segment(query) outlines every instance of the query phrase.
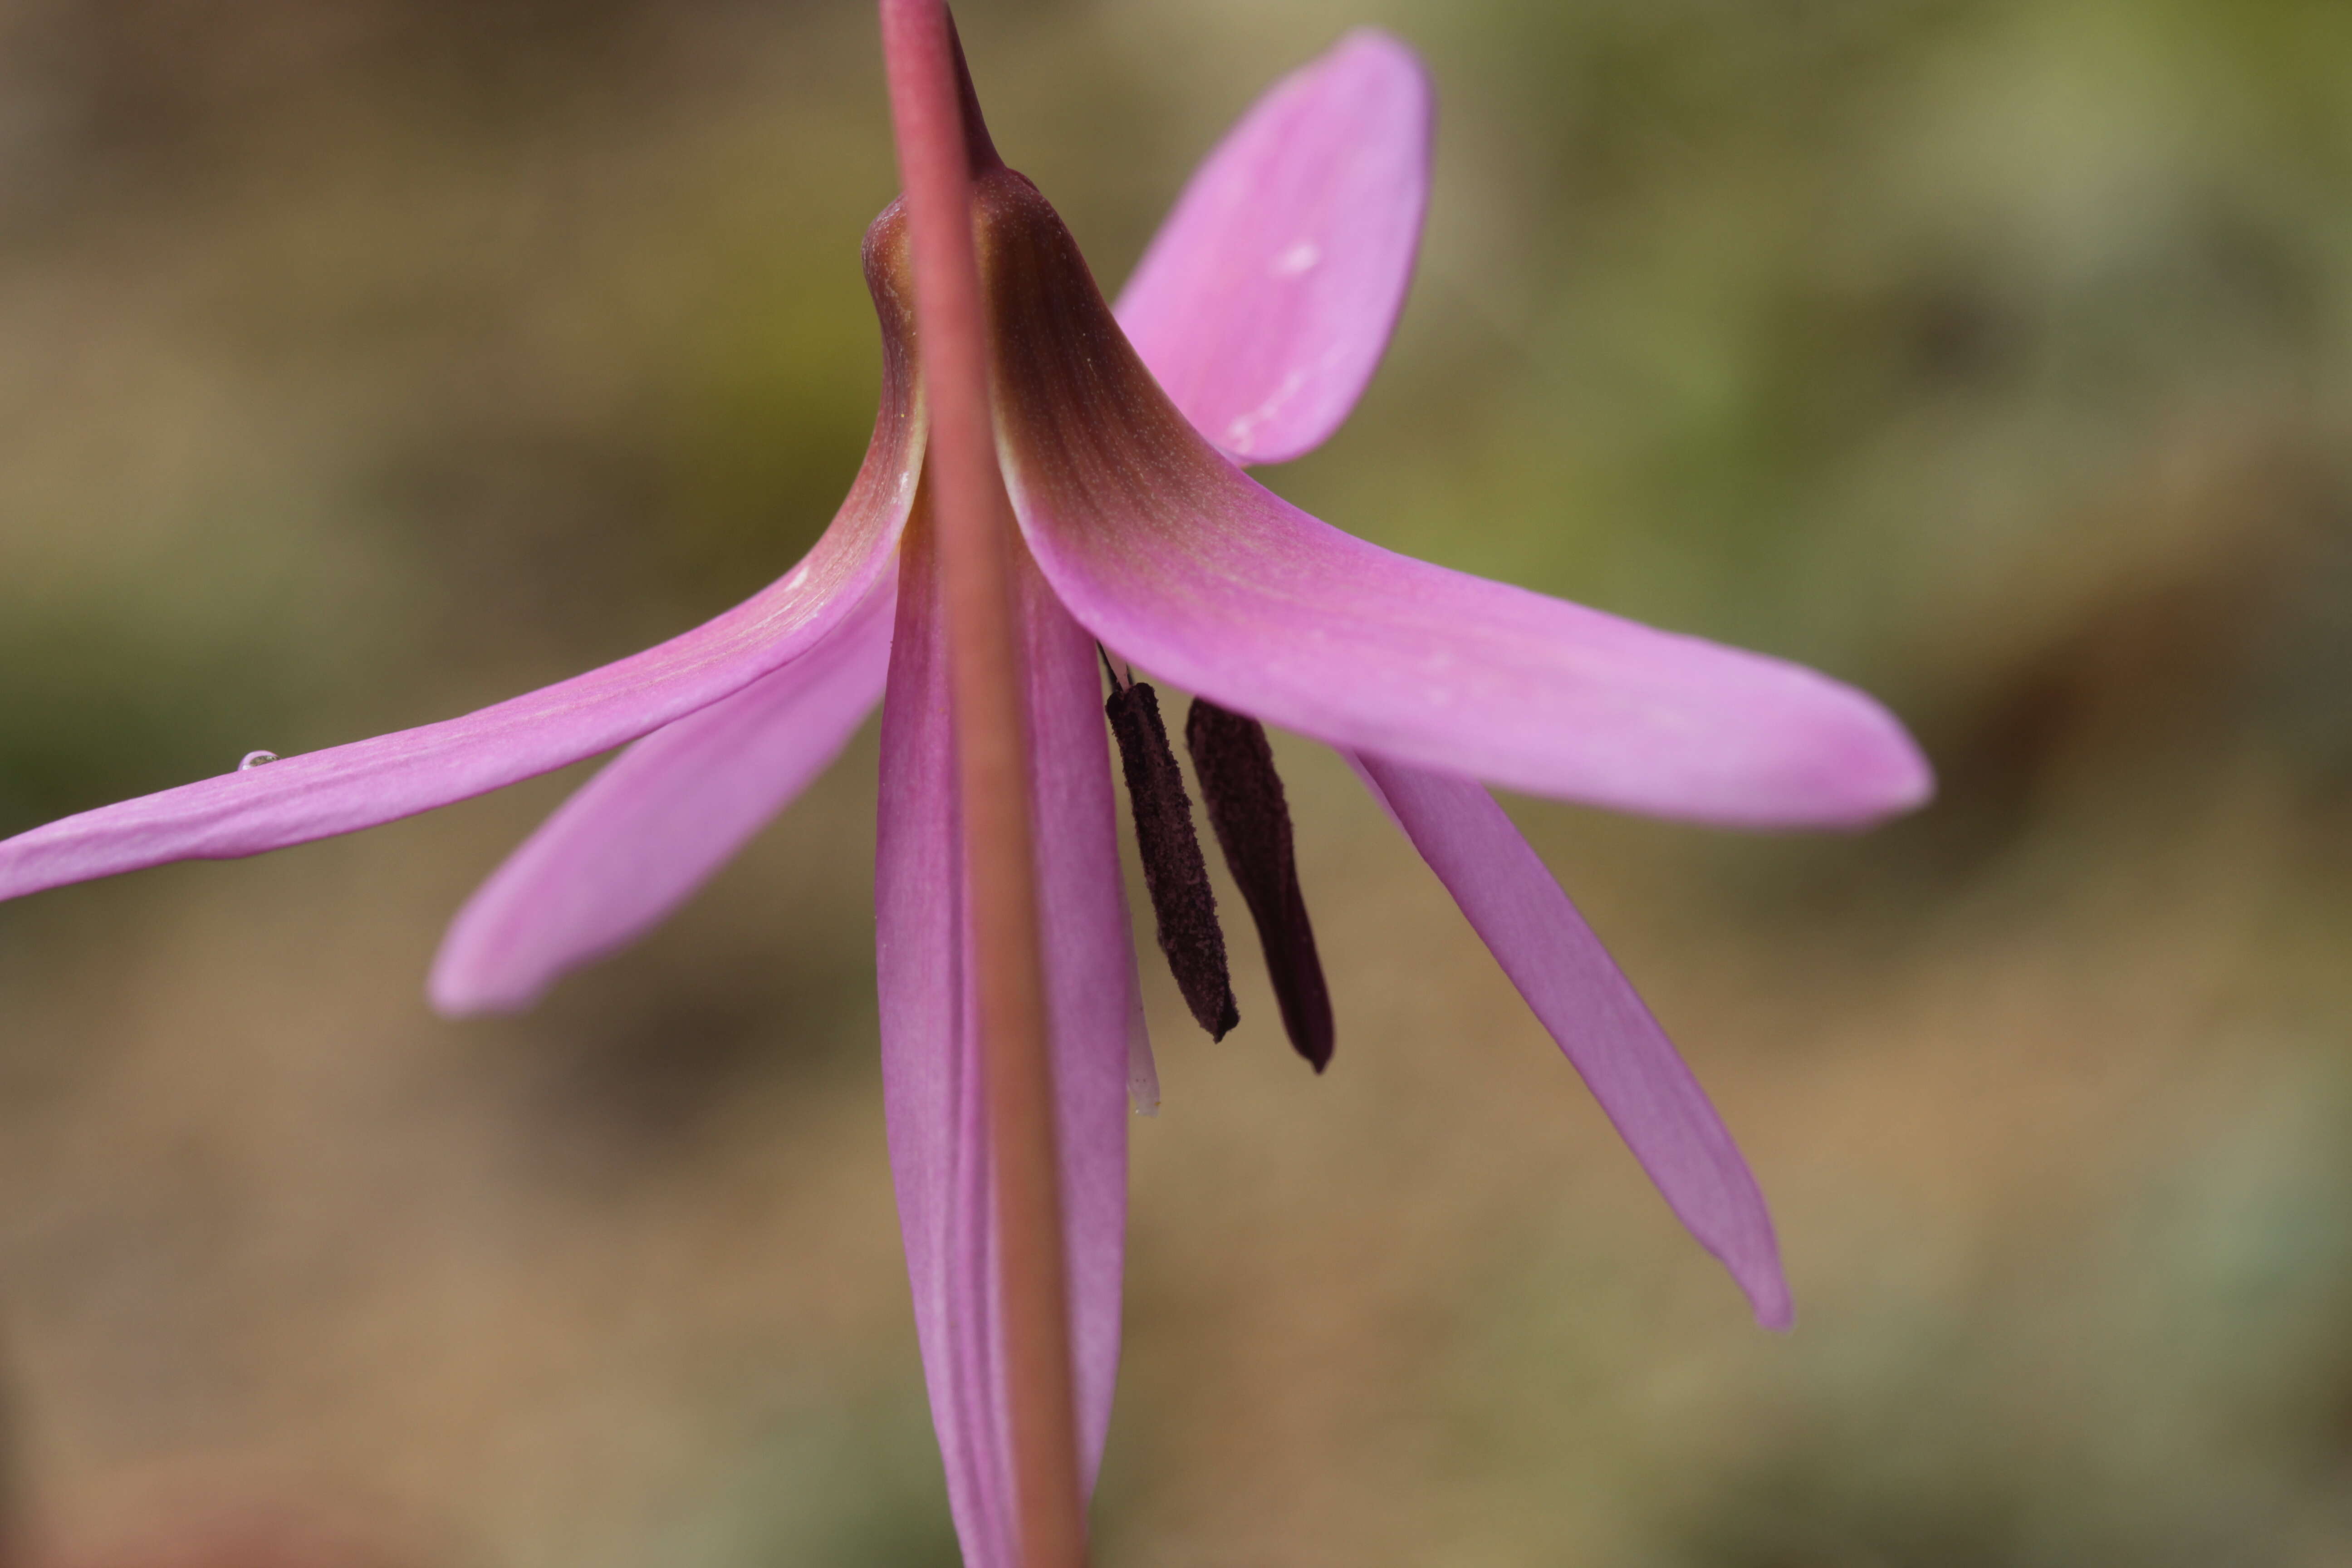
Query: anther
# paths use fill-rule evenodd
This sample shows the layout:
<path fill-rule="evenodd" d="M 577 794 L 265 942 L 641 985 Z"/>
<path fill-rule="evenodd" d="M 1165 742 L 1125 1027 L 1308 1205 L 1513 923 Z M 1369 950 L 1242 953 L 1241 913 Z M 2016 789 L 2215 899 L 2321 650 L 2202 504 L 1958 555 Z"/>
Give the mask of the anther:
<path fill-rule="evenodd" d="M 1123 687 L 1111 670 L 1112 689 L 1104 707 L 1119 750 L 1146 884 L 1154 910 L 1159 942 L 1193 1017 L 1214 1038 L 1220 1039 L 1239 1022 L 1214 899 L 1192 817 L 1191 804 L 1150 685 L 1131 679 Z"/>
<path fill-rule="evenodd" d="M 1188 715 L 1187 742 L 1212 826 L 1258 931 L 1286 1035 L 1297 1050 L 1320 1073 L 1328 1065 L 1336 1040 L 1329 996 L 1296 869 L 1293 832 L 1286 796 L 1261 723 L 1196 698 Z"/>

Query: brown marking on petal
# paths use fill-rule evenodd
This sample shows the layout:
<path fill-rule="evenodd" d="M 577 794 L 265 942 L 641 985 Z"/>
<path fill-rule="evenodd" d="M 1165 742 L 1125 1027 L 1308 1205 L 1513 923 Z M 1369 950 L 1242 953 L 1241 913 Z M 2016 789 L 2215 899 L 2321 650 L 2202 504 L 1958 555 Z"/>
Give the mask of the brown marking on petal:
<path fill-rule="evenodd" d="M 862 239 L 861 264 L 880 327 L 884 353 L 881 406 L 886 416 L 909 417 L 920 407 L 921 391 L 917 355 L 918 338 L 905 199 L 902 195 L 888 204 L 868 226 Z"/>
<path fill-rule="evenodd" d="M 1193 1017 L 1213 1038 L 1220 1039 L 1239 1022 L 1215 901 L 1192 820 L 1190 799 L 1163 724 L 1153 688 L 1139 680 L 1119 687 L 1114 679 L 1105 710 L 1119 749 L 1140 858 L 1156 920 L 1158 941 Z"/>
<path fill-rule="evenodd" d="M 1329 995 L 1296 868 L 1293 829 L 1285 794 L 1262 723 L 1196 698 L 1188 715 L 1186 738 L 1207 812 L 1227 863 L 1255 923 L 1286 1034 L 1295 1048 L 1319 1074 L 1329 1064 L 1336 1035 Z"/>
<path fill-rule="evenodd" d="M 1227 469 L 1157 383 L 1121 332 L 1069 230 L 1032 183 L 1013 171 L 1000 168 L 976 179 L 977 234 L 991 337 L 991 370 L 998 416 L 1000 458 L 1021 484 L 1090 499 L 1087 512 L 1108 511 L 1111 500 L 1152 499 L 1156 505 L 1123 508 L 1130 518 L 1181 514 L 1213 500 Z"/>

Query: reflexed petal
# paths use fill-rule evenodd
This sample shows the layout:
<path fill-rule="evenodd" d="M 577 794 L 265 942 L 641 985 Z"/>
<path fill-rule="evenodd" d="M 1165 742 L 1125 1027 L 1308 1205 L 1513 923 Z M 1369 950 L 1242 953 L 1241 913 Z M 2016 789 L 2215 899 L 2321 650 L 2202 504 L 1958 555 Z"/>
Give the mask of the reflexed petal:
<path fill-rule="evenodd" d="M 914 495 L 924 445 L 907 305 L 898 282 L 904 227 L 887 212 L 867 233 L 866 267 L 885 346 L 882 404 L 862 469 L 830 528 L 806 557 L 775 584 L 698 628 L 627 658 L 454 720 L 288 758 L 59 820 L 0 843 L 0 900 L 173 860 L 242 857 L 374 826 L 515 783 L 625 743 L 730 695 L 815 647 L 887 571 Z"/>
<path fill-rule="evenodd" d="M 1706 1097 L 1651 1013 L 1543 863 L 1494 799 L 1477 783 L 1412 768 L 1375 755 L 1350 758 L 1440 879 L 1548 1031 L 1551 1033 L 1675 1213 L 1696 1238 L 1725 1265 L 1748 1296 L 1759 1323 L 1772 1329 L 1789 1328 L 1792 1311 L 1771 1221 L 1753 1175 Z"/>
<path fill-rule="evenodd" d="M 1932 786 L 1924 761 L 1900 725 L 1870 698 L 1811 671 L 1395 555 L 1318 521 L 1253 482 L 1212 448 L 1166 399 L 1111 321 L 1066 231 L 1032 187 L 1009 177 L 982 185 L 1001 457 L 1020 523 L 1041 569 L 1076 618 L 1120 654 L 1213 702 L 1333 742 L 1542 794 L 1655 815 L 1752 826 L 1855 825 L 1919 804 Z"/>
<path fill-rule="evenodd" d="M 884 710 L 877 886 L 877 959 L 886 1110 L 918 1331 L 954 1513 L 969 1568 L 1013 1568 L 1013 1504 L 1003 1401 L 985 1122 L 938 588 L 927 540 L 909 539 Z M 1022 595 L 1041 900 L 1057 1097 L 1063 1205 L 1082 1457 L 1090 1488 L 1107 1432 L 1118 1348 L 1126 1188 L 1126 1122 L 1135 984 L 1092 645 L 1024 563 Z"/>
<path fill-rule="evenodd" d="M 1420 239 L 1428 186 L 1433 96 L 1419 59 L 1394 37 L 1369 29 L 1353 32 L 1322 58 L 1281 81 L 1249 111 L 1197 171 L 1121 295 L 1117 316 L 1145 362 L 1195 426 L 1236 460 L 1274 463 L 1297 457 L 1324 441 L 1350 411 L 1379 363 L 1402 304 Z"/>
<path fill-rule="evenodd" d="M 448 1014 L 520 1008 L 532 1004 L 563 972 L 618 949 L 646 932 L 680 905 L 833 761 L 881 697 L 895 611 L 895 577 L 886 574 L 850 616 L 804 655 L 732 695 L 648 735 L 615 759 L 569 800 L 484 884 L 452 923 L 427 985 L 436 1006 Z"/>

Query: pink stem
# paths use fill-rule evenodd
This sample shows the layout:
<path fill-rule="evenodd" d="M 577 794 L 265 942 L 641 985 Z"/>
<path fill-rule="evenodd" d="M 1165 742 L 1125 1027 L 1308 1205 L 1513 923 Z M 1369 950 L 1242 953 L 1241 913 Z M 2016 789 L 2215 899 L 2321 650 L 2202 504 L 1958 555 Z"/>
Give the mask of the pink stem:
<path fill-rule="evenodd" d="M 1010 565 L 1015 528 L 995 458 L 980 274 L 972 230 L 972 173 L 997 166 L 966 79 L 951 21 L 941 0 L 879 0 L 883 47 L 910 227 L 919 353 L 929 421 L 929 487 L 943 576 L 951 689 L 992 1156 L 1007 1392 L 1020 1559 L 1024 1568 L 1082 1568 L 1086 1561 L 1044 978 Z"/>

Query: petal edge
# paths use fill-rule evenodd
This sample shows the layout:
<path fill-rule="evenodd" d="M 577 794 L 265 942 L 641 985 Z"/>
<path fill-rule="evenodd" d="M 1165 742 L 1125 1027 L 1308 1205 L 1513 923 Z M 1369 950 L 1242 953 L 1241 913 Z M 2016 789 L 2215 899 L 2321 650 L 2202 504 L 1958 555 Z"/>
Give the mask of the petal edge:
<path fill-rule="evenodd" d="M 1650 1011 L 1559 883 L 1494 799 L 1479 784 L 1360 752 L 1348 759 L 1431 867 L 1576 1069 L 1684 1226 L 1724 1264 L 1748 1296 L 1759 1325 L 1778 1331 L 1790 1327 L 1794 1315 L 1770 1215 L 1754 1176 L 1711 1103 Z"/>
<path fill-rule="evenodd" d="M 803 656 L 735 693 L 647 735 L 609 763 L 550 816 L 481 886 L 452 921 L 429 975 L 428 993 L 436 1009 L 450 1016 L 527 1008 L 565 972 L 626 946 L 668 916 L 834 761 L 880 698 L 890 643 L 895 574 L 886 574 L 845 619 Z"/>
<path fill-rule="evenodd" d="M 278 760 L 54 821 L 0 843 L 0 900 L 180 859 L 239 858 L 358 830 L 478 795 L 612 749 L 730 696 L 816 646 L 887 570 L 914 500 L 927 437 L 910 316 L 902 284 L 904 222 L 893 206 L 867 229 L 864 268 L 882 330 L 882 396 L 868 449 L 848 496 L 815 547 L 774 584 L 703 625 L 646 651 L 458 718 Z"/>
<path fill-rule="evenodd" d="M 1278 83 L 1255 104 L 1197 169 L 1121 293 L 1116 313 L 1137 350 L 1181 409 L 1207 437 L 1239 462 L 1278 463 L 1301 456 L 1328 438 L 1353 408 L 1382 356 L 1408 291 L 1426 209 L 1433 98 L 1424 67 L 1410 48 L 1386 33 L 1364 27 Z"/>
<path fill-rule="evenodd" d="M 1006 1430 L 987 1137 L 944 658 L 929 543 L 919 530 L 907 552 L 884 715 L 877 875 L 877 976 L 890 1155 L 926 1377 L 960 1539 L 969 1568 L 1012 1568 L 1013 1483 Z M 1074 1364 L 1084 1482 L 1091 1489 L 1108 1432 L 1120 1336 L 1130 1063 L 1140 1025 L 1093 647 L 1024 562 L 1019 574 L 1035 819 L 1056 829 L 1038 836 L 1038 885 L 1045 942 Z"/>
<path fill-rule="evenodd" d="M 1082 624 L 1121 654 L 1221 706 L 1349 748 L 1606 807 L 1740 826 L 1853 826 L 1920 804 L 1933 787 L 1924 759 L 1901 726 L 1872 698 L 1817 672 L 1400 556 L 1318 521 L 1256 484 L 1209 445 L 1167 398 L 1110 318 L 1066 227 L 1027 182 L 1008 174 L 982 186 L 1001 463 L 1027 545 L 1055 592 Z"/>

